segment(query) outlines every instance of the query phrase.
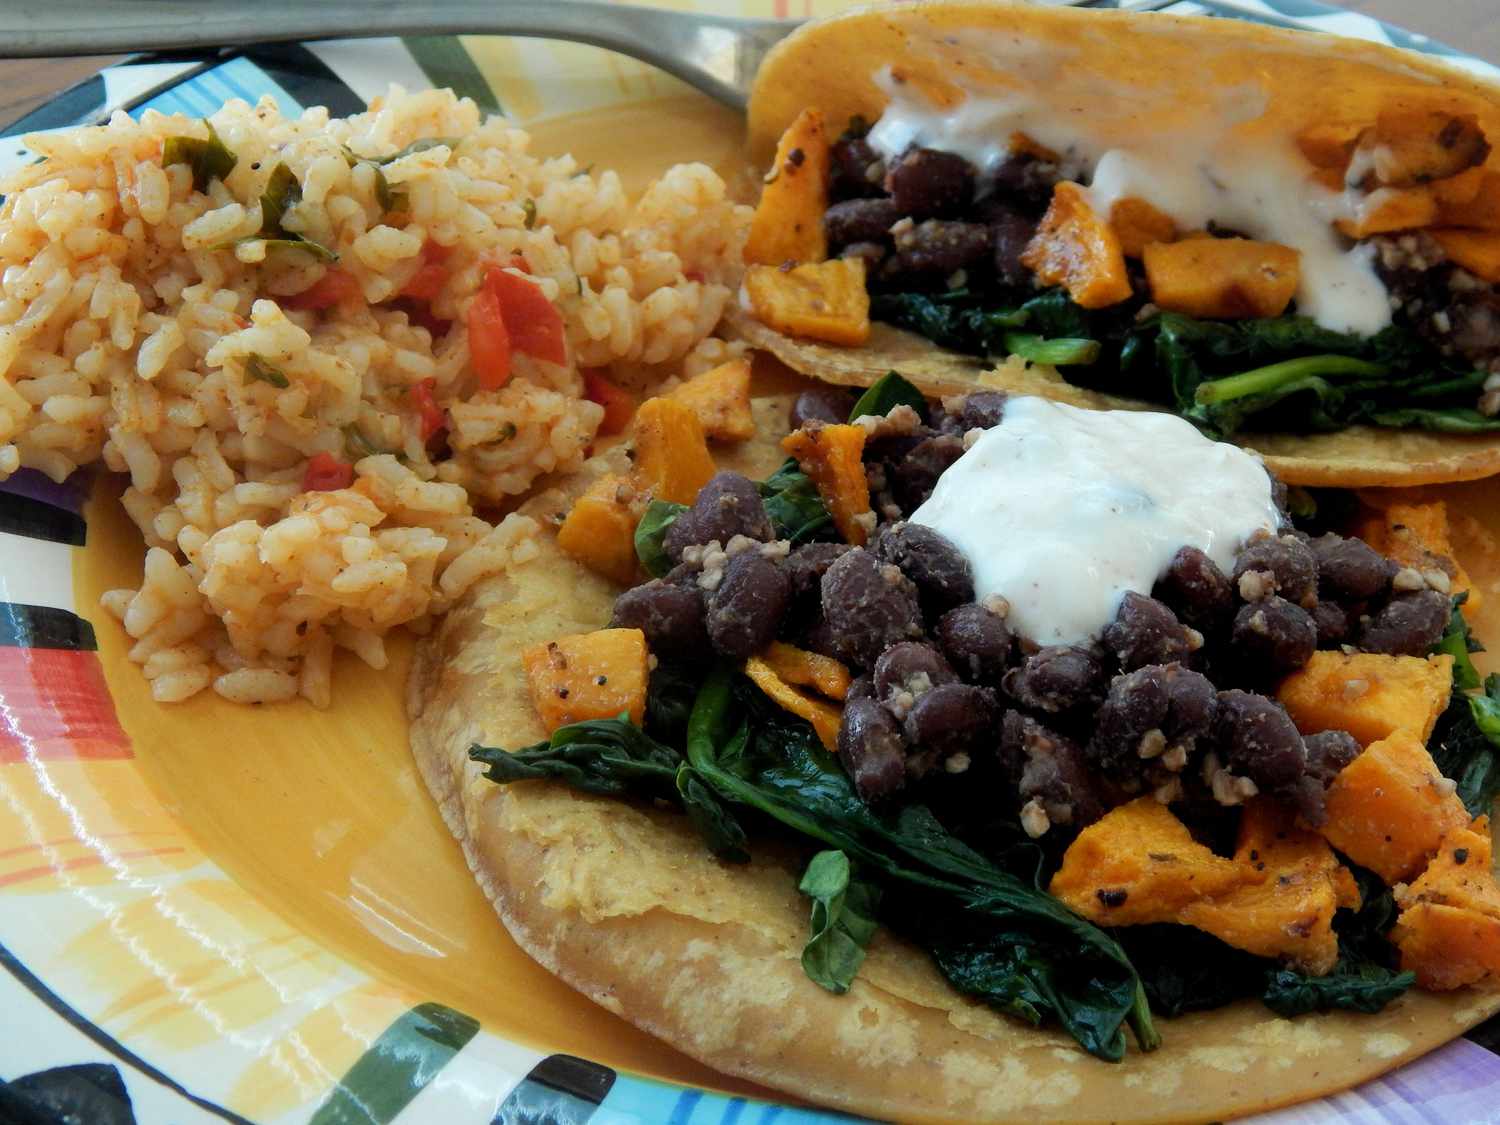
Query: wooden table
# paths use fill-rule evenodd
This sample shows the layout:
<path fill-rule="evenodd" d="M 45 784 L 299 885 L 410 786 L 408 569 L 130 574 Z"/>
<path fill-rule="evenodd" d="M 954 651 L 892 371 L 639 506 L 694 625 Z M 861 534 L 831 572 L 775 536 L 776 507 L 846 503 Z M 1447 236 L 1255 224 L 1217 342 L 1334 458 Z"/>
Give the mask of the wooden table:
<path fill-rule="evenodd" d="M 1344 0 L 1344 6 L 1428 35 L 1500 64 L 1500 11 L 1495 0 L 1427 0 L 1419 5 L 1409 0 Z M 26 60 L 0 60 L 0 127 L 22 115 L 58 92 L 115 60 L 109 57 Z"/>

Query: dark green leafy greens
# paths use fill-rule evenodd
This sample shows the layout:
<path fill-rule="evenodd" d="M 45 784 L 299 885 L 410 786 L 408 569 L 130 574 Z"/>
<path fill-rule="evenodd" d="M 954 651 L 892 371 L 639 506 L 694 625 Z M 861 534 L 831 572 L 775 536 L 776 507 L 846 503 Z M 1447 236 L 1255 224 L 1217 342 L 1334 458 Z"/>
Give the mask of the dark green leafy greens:
<path fill-rule="evenodd" d="M 1030 297 L 1017 289 L 982 292 L 956 290 L 938 294 L 915 292 L 877 294 L 872 301 L 872 316 L 924 335 L 942 346 L 982 356 L 1017 354 L 1033 362 L 1053 364 L 1070 383 L 1168 405 L 1214 437 L 1246 429 L 1274 429 L 1298 432 L 1339 430 L 1355 424 L 1417 428 L 1454 433 L 1500 432 L 1500 418 L 1483 415 L 1474 407 L 1487 374 L 1458 359 L 1445 356 L 1408 329 L 1393 325 L 1370 337 L 1332 332 L 1299 315 L 1238 321 L 1207 321 L 1175 313 L 1158 313 L 1137 321 L 1133 302 L 1105 310 L 1083 310 L 1058 289 Z"/>
<path fill-rule="evenodd" d="M 925 418 L 927 411 L 926 401 L 921 392 L 897 372 L 891 370 L 865 390 L 856 401 L 849 414 L 850 423 L 863 416 L 883 416 L 899 405 L 907 405 Z"/>
<path fill-rule="evenodd" d="M 1465 592 L 1454 597 L 1449 624 L 1433 652 L 1453 655 L 1453 693 L 1447 708 L 1438 720 L 1427 745 L 1440 772 L 1456 783 L 1457 793 L 1471 816 L 1489 815 L 1500 792 L 1500 675 L 1491 674 L 1482 683 L 1469 655 L 1485 648 L 1472 636 L 1460 610 L 1468 596 Z"/>
<path fill-rule="evenodd" d="M 1112 1061 L 1123 1057 L 1127 1021 L 1146 1050 L 1159 1042 L 1139 980 L 1117 942 L 1030 883 L 999 869 L 948 832 L 925 806 L 912 804 L 886 815 L 871 809 L 857 796 L 839 763 L 824 750 L 810 726 L 770 704 L 752 684 L 721 669 L 712 673 L 699 691 L 688 724 L 686 762 L 693 772 L 685 785 L 673 786 L 680 799 L 698 802 L 695 824 L 712 817 L 721 848 L 725 838 L 744 840 L 743 831 L 722 807 L 708 806 L 706 796 L 779 824 L 845 855 L 888 894 L 893 886 L 924 901 L 923 921 L 943 916 L 939 942 L 931 946 L 936 963 L 957 987 L 1028 1020 L 1056 1019 L 1090 1052 Z M 662 799 L 670 752 L 617 719 L 609 727 L 596 722 L 561 728 L 549 742 L 518 752 L 514 766 L 502 751 L 474 747 L 470 755 L 490 766 L 486 776 L 501 783 L 546 775 L 594 792 Z"/>
<path fill-rule="evenodd" d="M 634 535 L 634 548 L 644 570 L 653 577 L 661 577 L 671 569 L 672 564 L 664 549 L 663 542 L 666 532 L 681 514 L 687 510 L 687 506 L 670 501 L 653 500 L 646 509 L 637 525 Z"/>
<path fill-rule="evenodd" d="M 864 959 L 866 946 L 876 930 L 875 912 L 881 893 L 875 884 L 852 878 L 852 867 L 846 854 L 838 850 L 825 850 L 816 854 L 809 863 L 799 884 L 799 891 L 812 899 L 810 926 L 811 935 L 803 951 L 801 962 L 808 977 L 822 987 L 837 994 L 846 992 Z"/>
<path fill-rule="evenodd" d="M 213 179 L 224 180 L 237 164 L 237 156 L 222 141 L 211 123 L 205 122 L 209 136 L 205 139 L 182 136 L 168 137 L 163 144 L 163 165 L 169 167 L 175 164 L 187 164 L 192 172 L 194 189 L 204 193 Z"/>
<path fill-rule="evenodd" d="M 758 486 L 776 538 L 789 540 L 793 546 L 809 541 L 831 525 L 831 518 L 814 483 L 800 468 L 795 460 L 788 460 L 770 477 Z"/>
<path fill-rule="evenodd" d="M 1433 649 L 1434 653 L 1445 653 L 1453 656 L 1453 687 L 1460 692 L 1481 688 L 1480 677 L 1472 662 L 1471 654 L 1485 651 L 1483 645 L 1473 637 L 1461 610 L 1468 598 L 1468 592 L 1464 591 L 1454 596 L 1449 621 L 1439 642 Z"/>

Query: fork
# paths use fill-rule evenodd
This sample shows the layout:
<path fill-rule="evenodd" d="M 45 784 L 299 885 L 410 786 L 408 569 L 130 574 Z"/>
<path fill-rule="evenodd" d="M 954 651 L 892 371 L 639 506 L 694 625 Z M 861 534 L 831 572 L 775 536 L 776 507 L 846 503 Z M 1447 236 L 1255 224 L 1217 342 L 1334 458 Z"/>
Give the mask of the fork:
<path fill-rule="evenodd" d="M 767 52 L 802 22 L 794 19 L 758 19 L 666 10 L 593 0 L 244 0 L 228 4 L 207 0 L 16 0 L 0 3 L 0 57 L 33 57 L 229 47 L 253 43 L 414 35 L 491 34 L 570 40 L 607 48 L 659 67 L 728 106 L 744 109 L 755 73 Z M 1125 7 L 1161 7 L 1171 0 L 1123 0 Z M 1039 0 L 1046 4 L 1090 6 L 1101 0 Z"/>

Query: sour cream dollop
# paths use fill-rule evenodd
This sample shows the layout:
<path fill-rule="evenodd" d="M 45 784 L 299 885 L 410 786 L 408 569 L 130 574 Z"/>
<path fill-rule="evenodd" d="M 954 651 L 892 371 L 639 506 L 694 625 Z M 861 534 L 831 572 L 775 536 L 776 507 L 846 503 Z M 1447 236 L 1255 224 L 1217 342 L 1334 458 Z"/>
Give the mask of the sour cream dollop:
<path fill-rule="evenodd" d="M 1186 420 L 1164 413 L 1086 410 L 1026 395 L 1008 399 L 1000 425 L 987 430 L 940 478 L 931 496 L 910 518 L 952 540 L 972 566 L 977 601 L 997 594 L 1009 601 L 1011 629 L 1043 645 L 1083 643 L 1098 636 L 1114 618 L 1127 591 L 1149 594 L 1182 546 L 1199 547 L 1228 573 L 1239 549 L 1257 530 L 1275 530 L 1279 521 L 1269 476 L 1257 458 L 1236 446 L 1208 439 Z"/>

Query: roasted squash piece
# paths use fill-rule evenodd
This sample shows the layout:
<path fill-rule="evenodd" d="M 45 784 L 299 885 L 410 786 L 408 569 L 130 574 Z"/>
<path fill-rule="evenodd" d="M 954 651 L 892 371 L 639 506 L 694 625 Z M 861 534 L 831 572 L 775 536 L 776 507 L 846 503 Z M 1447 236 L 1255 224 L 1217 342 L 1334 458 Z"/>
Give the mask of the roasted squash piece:
<path fill-rule="evenodd" d="M 862 456 L 866 433 L 861 426 L 850 424 L 827 425 L 812 423 L 787 435 L 782 442 L 782 448 L 795 459 L 815 484 L 837 529 L 846 541 L 858 546 L 864 543 L 873 529 L 874 520 Z"/>
<path fill-rule="evenodd" d="M 1068 848 L 1048 890 L 1080 915 L 1104 926 L 1176 922 L 1184 906 L 1201 899 L 1226 893 L 1237 887 L 1265 879 L 1263 872 L 1220 856 L 1193 840 L 1186 826 L 1163 805 L 1148 795 L 1116 808 L 1082 831 Z"/>
<path fill-rule="evenodd" d="M 1122 302 L 1132 296 L 1120 241 L 1111 226 L 1094 213 L 1083 188 L 1074 182 L 1062 181 L 1055 186 L 1051 203 L 1034 236 L 1021 256 L 1021 263 L 1032 271 L 1041 285 L 1062 285 L 1076 303 L 1085 308 L 1102 308 Z"/>
<path fill-rule="evenodd" d="M 1416 732 L 1403 728 L 1369 746 L 1333 779 L 1326 796 L 1327 822 L 1318 830 L 1332 845 L 1356 863 L 1371 869 L 1389 884 L 1408 879 L 1421 870 L 1437 850 L 1444 836 L 1470 821 L 1452 781 L 1443 778 Z"/>
<path fill-rule="evenodd" d="M 812 687 L 822 695 L 831 699 L 844 700 L 852 678 L 846 666 L 831 657 L 809 651 L 778 641 L 774 641 L 758 656 L 780 679 L 789 684 Z"/>
<path fill-rule="evenodd" d="M 1403 729 L 1414 731 L 1424 744 L 1451 697 L 1453 657 L 1443 654 L 1426 658 L 1319 650 L 1300 669 L 1287 676 L 1278 687 L 1276 696 L 1303 734 L 1345 729 L 1365 747 Z"/>
<path fill-rule="evenodd" d="M 1463 987 L 1500 974 L 1500 892 L 1492 872 L 1491 837 L 1488 817 L 1480 817 L 1471 824 L 1447 834 L 1426 871 L 1407 888 L 1398 888 L 1396 898 L 1401 911 L 1390 938 L 1401 951 L 1401 968 L 1416 972 L 1418 986 L 1434 991 Z"/>
<path fill-rule="evenodd" d="M 622 586 L 628 586 L 636 580 L 637 558 L 633 540 L 640 513 L 640 499 L 634 487 L 622 476 L 611 474 L 598 479 L 578 498 L 558 529 L 557 542 L 562 550 L 595 572 Z"/>
<path fill-rule="evenodd" d="M 1341 218 L 1335 221 L 1336 228 L 1347 237 L 1355 239 L 1365 238 L 1376 234 L 1415 229 L 1429 226 L 1435 222 L 1438 216 L 1437 200 L 1431 192 L 1422 187 L 1406 189 L 1385 187 L 1377 189 L 1362 198 L 1352 219 Z"/>
<path fill-rule="evenodd" d="M 1338 942 L 1331 923 L 1338 906 L 1358 906 L 1358 890 L 1325 841 L 1313 832 L 1296 827 L 1294 813 L 1261 796 L 1244 806 L 1234 860 L 1266 875 L 1262 883 L 1242 885 L 1221 895 L 1190 902 L 1181 909 L 1179 920 L 1211 934 L 1230 945 L 1262 957 L 1284 959 L 1308 974 L 1321 975 L 1329 971 L 1338 959 Z"/>
<path fill-rule="evenodd" d="M 1170 243 L 1178 237 L 1176 223 L 1171 217 L 1142 198 L 1127 197 L 1115 201 L 1110 212 L 1110 223 L 1126 257 L 1140 258 L 1146 246 L 1155 242 Z"/>
<path fill-rule="evenodd" d="M 1447 178 L 1484 163 L 1491 148 L 1474 114 L 1456 114 L 1442 109 L 1395 105 L 1380 111 L 1374 125 L 1361 132 L 1352 157 L 1355 167 L 1367 166 L 1380 186 L 1409 187 Z"/>
<path fill-rule="evenodd" d="M 687 381 L 669 393 L 667 397 L 687 405 L 696 413 L 707 437 L 721 441 L 744 441 L 754 436 L 755 428 L 750 395 L 751 361 L 746 357 L 740 357 L 722 364 Z"/>
<path fill-rule="evenodd" d="M 635 439 L 637 481 L 656 498 L 683 504 L 691 504 L 704 484 L 714 475 L 716 468 L 708 449 L 703 428 L 693 408 L 669 398 L 658 397 L 647 400 L 637 411 Z"/>
<path fill-rule="evenodd" d="M 549 731 L 574 722 L 617 717 L 625 712 L 636 725 L 643 722 L 648 682 L 648 652 L 643 631 L 636 629 L 607 629 L 589 633 L 571 635 L 524 649 L 522 657 L 532 701 L 541 720 Z"/>
<path fill-rule="evenodd" d="M 815 697 L 784 681 L 767 661 L 757 655 L 746 660 L 745 673 L 767 696 L 784 709 L 808 721 L 829 752 L 836 752 L 839 731 L 842 719 L 842 708 Z"/>
<path fill-rule="evenodd" d="M 743 281 L 752 314 L 766 325 L 785 334 L 848 346 L 864 344 L 870 332 L 868 292 L 865 287 L 865 262 L 857 259 L 839 259 L 787 270 L 766 266 L 749 266 Z"/>
<path fill-rule="evenodd" d="M 1463 567 L 1459 564 L 1452 544 L 1446 503 L 1440 500 L 1413 502 L 1391 498 L 1392 494 L 1365 491 L 1360 494 L 1362 500 L 1375 506 L 1378 514 L 1360 524 L 1358 532 L 1373 548 L 1404 566 L 1410 566 L 1420 571 L 1439 570 L 1448 574 L 1453 593 L 1468 592 L 1466 612 L 1473 614 L 1484 602 L 1483 592 L 1473 584 Z"/>
<path fill-rule="evenodd" d="M 1430 232 L 1432 236 L 1442 247 L 1448 258 L 1459 266 L 1483 280 L 1492 283 L 1500 282 L 1500 231 L 1489 231 L 1458 229 L 1435 229 Z"/>
<path fill-rule="evenodd" d="M 1326 123 L 1312 126 L 1302 132 L 1296 139 L 1297 146 L 1307 160 L 1316 168 L 1336 170 L 1341 182 L 1362 130 L 1361 126 L 1353 124 Z"/>
<path fill-rule="evenodd" d="M 1295 249 L 1277 244 L 1244 239 L 1195 238 L 1173 243 L 1153 243 L 1144 248 L 1143 259 L 1153 302 L 1164 309 L 1202 318 L 1246 318 L 1273 317 L 1282 314 L 1295 294 L 1300 281 L 1300 255 Z"/>
<path fill-rule="evenodd" d="M 1440 205 L 1437 223 L 1443 227 L 1456 227 L 1490 231 L 1500 231 L 1500 173 L 1486 169 L 1477 169 L 1481 174 L 1479 186 L 1472 198 L 1467 201 L 1453 200 Z"/>
<path fill-rule="evenodd" d="M 779 266 L 787 262 L 816 263 L 827 258 L 827 244 L 822 221 L 826 210 L 830 161 L 830 145 L 821 111 L 807 107 L 793 122 L 779 140 L 774 162 L 766 177 L 761 197 L 754 214 L 744 252 L 745 263 Z"/>

